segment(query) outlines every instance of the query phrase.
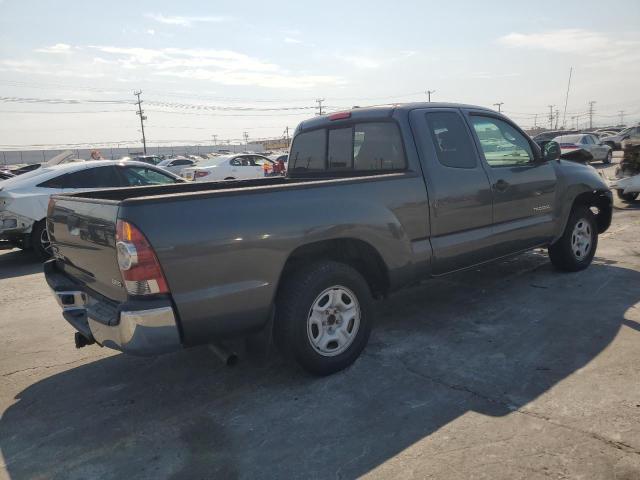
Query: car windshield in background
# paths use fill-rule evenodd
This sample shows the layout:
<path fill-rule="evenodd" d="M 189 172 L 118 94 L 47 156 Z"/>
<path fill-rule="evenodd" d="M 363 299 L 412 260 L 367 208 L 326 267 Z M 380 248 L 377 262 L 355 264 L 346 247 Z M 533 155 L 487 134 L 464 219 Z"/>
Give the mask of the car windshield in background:
<path fill-rule="evenodd" d="M 207 167 L 217 165 L 221 163 L 226 160 L 233 158 L 232 156 L 218 156 L 220 157 L 215 157 L 213 158 L 200 161 L 195 165 L 193 166 L 202 167 Z"/>
<path fill-rule="evenodd" d="M 390 122 L 373 122 L 369 123 L 361 123 L 346 127 L 333 129 L 321 129 L 300 133 L 295 137 L 290 156 L 290 169 L 294 172 L 350 171 L 365 171 L 396 170 L 405 168 L 405 160 L 402 142 L 397 125 Z"/>
<path fill-rule="evenodd" d="M 149 168 L 141 167 L 125 167 L 122 171 L 128 185 L 131 186 L 136 186 L 155 185 L 176 183 L 179 181 L 174 178 Z"/>
<path fill-rule="evenodd" d="M 582 135 L 564 135 L 566 136 L 561 136 L 554 138 L 554 142 L 555 141 L 559 143 L 580 143 L 581 139 L 582 139 Z"/>

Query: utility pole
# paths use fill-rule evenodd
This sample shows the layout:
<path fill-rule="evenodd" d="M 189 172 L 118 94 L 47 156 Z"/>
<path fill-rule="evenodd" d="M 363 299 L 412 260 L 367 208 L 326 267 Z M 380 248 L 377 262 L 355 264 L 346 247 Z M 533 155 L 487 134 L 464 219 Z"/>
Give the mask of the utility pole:
<path fill-rule="evenodd" d="M 563 116 L 563 120 L 562 124 L 563 128 L 565 128 L 566 120 L 566 114 L 568 102 L 570 88 L 572 73 L 572 67 L 570 67 L 570 71 L 569 76 L 567 90 L 566 94 L 565 101 Z"/>
<path fill-rule="evenodd" d="M 319 98 L 315 100 L 318 105 L 318 111 L 317 115 L 323 115 L 322 105 L 322 101 L 323 103 L 325 99 L 323 98 Z"/>
<path fill-rule="evenodd" d="M 619 126 L 623 126 L 624 124 L 624 116 L 625 112 L 624 110 L 620 110 L 618 113 L 620 114 L 620 122 Z"/>
<path fill-rule="evenodd" d="M 248 148 L 248 132 L 244 131 L 243 133 L 243 137 L 245 142 L 245 149 Z"/>
<path fill-rule="evenodd" d="M 534 129 L 537 128 L 537 116 L 539 115 L 535 114 L 534 119 Z"/>
<path fill-rule="evenodd" d="M 559 110 L 560 109 L 556 108 L 555 113 L 555 127 L 556 131 L 558 129 L 559 117 Z"/>
<path fill-rule="evenodd" d="M 493 106 L 497 106 L 498 108 L 498 112 L 501 113 L 501 106 L 505 103 L 503 102 L 497 102 L 499 103 L 494 103 Z"/>
<path fill-rule="evenodd" d="M 213 143 L 212 147 L 215 147 L 217 144 L 217 136 L 218 135 L 214 134 L 212 135 Z"/>
<path fill-rule="evenodd" d="M 134 95 L 137 96 L 138 101 L 136 103 L 138 107 L 137 115 L 139 115 L 140 119 L 142 135 L 143 147 L 143 151 L 146 156 L 147 151 L 146 146 L 146 140 L 144 128 L 144 122 L 147 118 L 143 113 L 145 112 L 141 108 L 142 101 L 139 96 L 142 94 L 142 90 L 138 91 L 134 91 Z"/>
<path fill-rule="evenodd" d="M 431 102 L 431 94 L 435 93 L 437 91 L 433 90 L 428 90 L 424 92 L 426 94 L 428 98 L 428 102 Z"/>
<path fill-rule="evenodd" d="M 549 122 L 549 129 L 552 130 L 553 128 L 553 118 L 554 116 L 553 111 L 554 105 L 548 105 L 549 109 L 550 107 L 549 118 L 548 116 Z"/>
<path fill-rule="evenodd" d="M 589 128 L 592 129 L 593 127 L 593 121 L 594 109 L 593 107 L 596 102 L 597 101 L 590 101 L 589 104 Z"/>

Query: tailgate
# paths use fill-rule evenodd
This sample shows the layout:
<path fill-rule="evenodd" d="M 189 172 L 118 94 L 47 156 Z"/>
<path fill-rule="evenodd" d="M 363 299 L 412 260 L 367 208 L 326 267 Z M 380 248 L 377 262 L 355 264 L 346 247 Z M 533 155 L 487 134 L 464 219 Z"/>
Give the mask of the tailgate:
<path fill-rule="evenodd" d="M 122 277 L 118 266 L 115 245 L 116 225 L 119 202 L 68 197 L 52 197 L 47 220 L 47 226 L 55 257 L 57 258 L 59 267 L 69 275 L 83 283 L 89 288 L 110 299 L 118 301 L 125 301 L 127 297 L 126 292 L 122 285 Z"/>

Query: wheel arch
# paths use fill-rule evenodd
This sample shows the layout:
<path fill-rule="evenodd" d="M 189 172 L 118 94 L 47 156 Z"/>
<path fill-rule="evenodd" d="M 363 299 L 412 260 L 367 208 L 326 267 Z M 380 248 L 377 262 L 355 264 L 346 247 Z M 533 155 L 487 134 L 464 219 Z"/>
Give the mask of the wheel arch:
<path fill-rule="evenodd" d="M 334 260 L 349 265 L 361 274 L 369 286 L 373 296 L 379 298 L 385 296 L 390 288 L 390 279 L 388 267 L 375 247 L 363 240 L 350 237 L 323 240 L 302 245 L 292 251 L 285 262 L 279 281 L 279 285 L 283 284 L 283 279 L 302 265 L 321 260 Z"/>

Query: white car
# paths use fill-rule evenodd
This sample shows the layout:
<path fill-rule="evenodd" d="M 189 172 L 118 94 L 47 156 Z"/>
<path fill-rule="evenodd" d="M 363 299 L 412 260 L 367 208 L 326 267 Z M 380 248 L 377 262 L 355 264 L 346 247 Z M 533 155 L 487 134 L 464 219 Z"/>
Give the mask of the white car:
<path fill-rule="evenodd" d="M 273 171 L 274 162 L 264 156 L 255 154 L 237 154 L 239 155 L 222 156 L 202 161 L 195 167 L 187 168 L 183 170 L 181 175 L 188 180 L 199 182 L 210 181 L 263 178 L 271 174 Z M 265 175 L 265 162 L 267 165 L 267 175 Z"/>
<path fill-rule="evenodd" d="M 197 161 L 189 158 L 179 157 L 178 158 L 166 159 L 162 161 L 157 164 L 158 167 L 177 175 L 179 175 L 186 168 L 198 165 Z"/>
<path fill-rule="evenodd" d="M 555 137 L 553 140 L 559 144 L 561 149 L 561 153 L 564 154 L 579 149 L 583 149 L 591 153 L 594 161 L 601 161 L 606 164 L 610 164 L 612 160 L 612 150 L 610 146 L 605 144 L 595 135 L 583 133 L 572 134 Z"/>
<path fill-rule="evenodd" d="M 117 162 L 106 160 L 63 164 L 52 166 L 44 165 L 37 170 L 5 180 L 0 181 L 0 240 L 7 241 L 19 248 L 32 248 L 40 258 L 45 259 L 50 256 L 50 247 L 45 223 L 49 198 L 53 194 L 82 192 L 104 188 L 138 186 L 184 182 L 180 177 L 148 164 L 137 162 Z"/>
<path fill-rule="evenodd" d="M 622 200 L 627 202 L 631 202 L 637 199 L 640 193 L 640 174 L 629 177 L 626 177 L 615 180 L 610 184 L 610 188 L 616 191 L 618 197 Z"/>

